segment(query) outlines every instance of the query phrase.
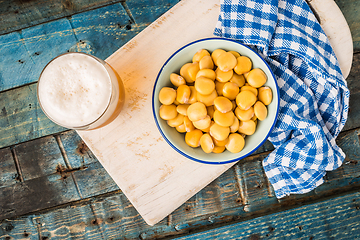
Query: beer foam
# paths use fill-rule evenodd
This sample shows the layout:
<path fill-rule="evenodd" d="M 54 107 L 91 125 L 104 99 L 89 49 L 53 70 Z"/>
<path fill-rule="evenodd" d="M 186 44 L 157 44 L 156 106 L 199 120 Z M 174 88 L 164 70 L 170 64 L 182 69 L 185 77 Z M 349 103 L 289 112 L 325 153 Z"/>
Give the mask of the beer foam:
<path fill-rule="evenodd" d="M 104 66 L 99 62 L 90 56 L 84 54 L 74 53 L 62 55 L 50 62 L 44 70 L 39 81 L 39 99 L 44 110 L 51 119 L 60 124 L 71 127 L 83 126 L 91 123 L 100 117 L 107 107 L 109 103 L 111 95 L 111 82 L 108 74 Z"/>

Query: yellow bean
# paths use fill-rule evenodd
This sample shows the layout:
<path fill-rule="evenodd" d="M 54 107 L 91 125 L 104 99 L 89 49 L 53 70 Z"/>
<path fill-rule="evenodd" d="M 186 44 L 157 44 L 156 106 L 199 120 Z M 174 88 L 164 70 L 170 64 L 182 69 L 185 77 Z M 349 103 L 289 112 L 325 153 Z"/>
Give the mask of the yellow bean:
<path fill-rule="evenodd" d="M 197 102 L 197 92 L 194 86 L 189 86 L 191 94 L 190 92 L 190 96 L 188 102 L 190 104 Z"/>
<path fill-rule="evenodd" d="M 187 108 L 191 105 L 189 104 L 181 104 L 177 106 L 176 109 L 179 114 L 186 116 L 187 114 Z"/>
<path fill-rule="evenodd" d="M 235 116 L 233 112 L 232 111 L 224 113 L 219 112 L 221 111 L 215 110 L 213 120 L 214 118 L 215 123 L 223 127 L 229 127 L 233 124 L 234 120 L 234 116 Z"/>
<path fill-rule="evenodd" d="M 204 77 L 198 77 L 195 82 L 195 85 L 194 85 L 197 92 L 204 95 L 208 95 L 212 93 L 215 89 L 215 85 L 214 81 L 208 78 Z"/>
<path fill-rule="evenodd" d="M 185 78 L 175 73 L 171 73 L 170 76 L 170 80 L 172 84 L 176 87 L 179 87 L 181 85 L 185 85 L 186 83 L 185 79 L 183 79 Z"/>
<path fill-rule="evenodd" d="M 254 116 L 254 108 L 252 107 L 248 108 L 250 109 L 244 110 L 243 110 L 238 107 L 235 110 L 235 114 L 237 118 L 241 121 L 247 121 L 253 118 Z"/>
<path fill-rule="evenodd" d="M 207 134 L 203 134 L 200 139 L 200 145 L 202 149 L 205 153 L 210 153 L 212 152 L 214 148 L 214 144 L 212 139 L 210 135 L 206 133 Z"/>
<path fill-rule="evenodd" d="M 227 82 L 232 78 L 234 71 L 232 70 L 226 71 L 228 72 L 221 71 L 220 67 L 219 69 L 218 67 L 215 71 L 216 75 L 216 80 L 218 80 L 220 82 Z"/>
<path fill-rule="evenodd" d="M 216 74 L 214 70 L 210 69 L 200 69 L 197 74 L 196 77 L 196 79 L 200 77 L 205 77 L 210 79 L 214 81 L 216 77 Z"/>
<path fill-rule="evenodd" d="M 223 127 L 219 125 L 216 123 L 214 123 L 210 128 L 210 135 L 217 140 L 221 141 L 226 139 L 228 136 L 230 132 L 230 128 L 228 127 Z"/>
<path fill-rule="evenodd" d="M 239 128 L 239 123 L 240 123 L 237 117 L 235 115 L 234 118 L 234 122 L 230 127 L 230 132 L 233 133 L 237 132 Z"/>
<path fill-rule="evenodd" d="M 189 103 L 188 102 L 190 97 L 191 91 L 189 86 L 185 85 L 180 85 L 177 90 L 177 95 L 176 100 L 181 104 Z"/>
<path fill-rule="evenodd" d="M 184 119 L 184 125 L 186 132 L 189 132 L 194 130 L 195 128 L 195 126 L 194 126 L 192 121 L 187 117 L 189 116 L 185 116 Z"/>
<path fill-rule="evenodd" d="M 246 110 L 253 106 L 257 99 L 257 98 L 254 93 L 253 93 L 249 91 L 242 91 L 237 95 L 236 100 L 237 106 L 242 110 Z"/>
<path fill-rule="evenodd" d="M 194 122 L 202 119 L 206 117 L 207 115 L 207 110 L 205 104 L 201 102 L 197 102 L 190 105 L 187 110 L 187 115 L 190 120 Z"/>
<path fill-rule="evenodd" d="M 199 67 L 199 63 L 197 62 L 195 62 L 191 64 L 187 69 L 188 75 L 190 79 L 191 80 L 187 83 L 191 83 L 195 81 L 196 79 L 196 75 L 200 69 Z"/>
<path fill-rule="evenodd" d="M 181 133 L 185 133 L 186 131 L 185 126 L 186 125 L 182 124 L 178 126 L 177 125 L 176 130 Z"/>
<path fill-rule="evenodd" d="M 261 101 L 257 101 L 254 105 L 254 112 L 258 120 L 263 121 L 267 116 L 267 108 Z"/>
<path fill-rule="evenodd" d="M 226 150 L 225 146 L 214 146 L 213 153 L 218 153 L 216 154 L 224 152 L 225 148 Z"/>
<path fill-rule="evenodd" d="M 250 120 L 248 121 L 240 121 L 238 132 L 241 133 L 245 134 L 246 135 L 250 135 L 254 134 L 254 133 L 256 129 L 256 125 L 254 121 Z"/>
<path fill-rule="evenodd" d="M 249 86 L 245 86 L 241 87 L 241 90 L 239 91 L 250 91 L 256 95 L 254 96 L 258 96 L 258 89 L 248 85 Z"/>
<path fill-rule="evenodd" d="M 239 134 L 237 133 L 233 133 L 229 135 L 229 140 L 225 147 L 226 147 L 227 150 L 233 153 L 237 153 L 241 151 L 244 147 L 245 145 L 245 141 L 243 137 Z"/>
<path fill-rule="evenodd" d="M 194 127 L 201 130 L 209 128 L 211 123 L 211 119 L 210 116 L 207 115 L 206 117 L 197 121 L 193 121 L 193 125 L 196 126 Z"/>
<path fill-rule="evenodd" d="M 237 58 L 241 56 L 238 52 L 234 51 L 233 52 L 232 50 L 228 52 L 231 53 Z"/>
<path fill-rule="evenodd" d="M 175 89 L 168 87 L 164 87 L 160 90 L 159 95 L 159 100 L 162 104 L 167 105 L 173 104 L 174 100 L 175 102 L 176 96 L 177 94 Z"/>
<path fill-rule="evenodd" d="M 267 76 L 266 75 L 261 69 L 257 68 L 253 69 L 252 69 L 247 76 L 247 82 L 253 87 L 258 88 L 265 84 L 267 80 Z"/>
<path fill-rule="evenodd" d="M 228 140 L 228 136 L 226 139 L 220 141 L 216 139 L 213 137 L 213 141 L 216 147 L 217 146 L 224 147 L 227 143 L 229 139 Z"/>
<path fill-rule="evenodd" d="M 233 104 L 228 98 L 220 96 L 214 99 L 214 105 L 216 108 L 218 110 L 223 113 L 224 113 L 228 112 L 232 110 Z"/>
<path fill-rule="evenodd" d="M 215 81 L 215 88 L 218 95 L 221 96 L 223 95 L 223 86 L 224 86 L 226 82 L 223 82 Z"/>
<path fill-rule="evenodd" d="M 214 99 L 218 96 L 216 90 L 214 90 L 211 94 L 207 95 L 202 95 L 204 94 L 197 93 L 197 99 L 198 101 L 203 103 L 207 106 L 210 106 L 214 104 Z"/>
<path fill-rule="evenodd" d="M 176 127 L 184 123 L 184 115 L 180 114 L 179 114 L 173 119 L 167 120 L 167 124 L 171 127 Z"/>
<path fill-rule="evenodd" d="M 237 60 L 233 54 L 228 52 L 222 52 L 224 53 L 220 54 L 217 60 L 217 64 L 219 69 L 222 71 L 226 72 L 230 70 L 234 69 L 237 63 Z"/>
<path fill-rule="evenodd" d="M 239 88 L 237 84 L 232 82 L 228 82 L 224 84 L 223 89 L 223 96 L 228 98 L 228 99 L 232 100 L 236 99 L 237 96 L 239 92 Z"/>
<path fill-rule="evenodd" d="M 174 119 L 177 115 L 178 114 L 176 110 L 176 106 L 173 104 L 169 105 L 161 105 L 159 110 L 159 114 L 162 119 L 165 120 L 169 120 Z"/>
<path fill-rule="evenodd" d="M 245 83 L 245 77 L 242 75 L 238 75 L 238 74 L 234 72 L 232 77 L 229 81 L 237 84 L 239 86 L 237 87 L 242 87 Z"/>
<path fill-rule="evenodd" d="M 258 96 L 259 100 L 265 104 L 265 105 L 269 105 L 271 103 L 272 99 L 272 91 L 270 87 L 261 87 L 259 88 L 259 92 Z"/>
<path fill-rule="evenodd" d="M 211 57 L 212 56 L 204 56 L 199 62 L 199 68 L 202 69 L 213 69 L 214 67 L 214 63 Z"/>
<path fill-rule="evenodd" d="M 215 65 L 217 65 L 217 60 L 220 55 L 226 51 L 222 49 L 217 49 L 215 50 L 211 53 L 211 56 Z"/>
<path fill-rule="evenodd" d="M 210 56 L 210 53 L 205 49 L 201 49 L 197 51 L 194 55 L 192 59 L 192 62 L 200 62 L 201 59 L 206 56 Z"/>
<path fill-rule="evenodd" d="M 195 148 L 200 146 L 200 138 L 202 137 L 203 133 L 201 130 L 197 129 L 194 130 L 189 132 L 188 131 L 185 135 L 185 142 L 191 147 Z"/>
<path fill-rule="evenodd" d="M 241 56 L 237 58 L 237 64 L 234 69 L 235 72 L 240 75 L 249 72 L 252 68 L 252 62 L 249 57 L 243 56 Z"/>
<path fill-rule="evenodd" d="M 184 78 L 186 82 L 190 83 L 193 81 L 190 78 L 189 74 L 188 73 L 188 68 L 193 64 L 191 63 L 187 63 L 183 65 L 180 69 L 180 75 Z"/>

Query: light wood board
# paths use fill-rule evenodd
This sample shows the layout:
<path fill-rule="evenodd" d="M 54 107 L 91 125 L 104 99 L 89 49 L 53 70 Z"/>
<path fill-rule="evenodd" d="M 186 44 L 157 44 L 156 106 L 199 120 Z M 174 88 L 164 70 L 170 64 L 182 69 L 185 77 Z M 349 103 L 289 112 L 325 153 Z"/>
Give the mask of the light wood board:
<path fill-rule="evenodd" d="M 219 0 L 183 0 L 175 6 L 112 55 L 106 60 L 120 75 L 124 83 L 126 91 L 125 106 L 117 119 L 106 127 L 90 131 L 77 131 L 98 159 L 143 218 L 149 225 L 153 225 L 160 221 L 191 197 L 231 167 L 235 163 L 223 165 L 210 165 L 198 163 L 185 158 L 170 147 L 161 136 L 153 119 L 151 101 L 153 86 L 157 75 L 161 67 L 171 54 L 184 45 L 197 39 L 212 36 L 220 10 Z"/>

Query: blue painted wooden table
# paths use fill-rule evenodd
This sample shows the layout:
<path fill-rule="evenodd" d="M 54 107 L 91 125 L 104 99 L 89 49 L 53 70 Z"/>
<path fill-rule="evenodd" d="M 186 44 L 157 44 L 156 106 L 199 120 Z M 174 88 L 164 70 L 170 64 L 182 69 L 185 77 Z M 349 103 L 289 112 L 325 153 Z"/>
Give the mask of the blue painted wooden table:
<path fill-rule="evenodd" d="M 325 183 L 308 194 L 294 195 L 278 200 L 262 169 L 261 162 L 273 148 L 268 141 L 254 154 L 238 163 L 181 206 L 164 220 L 153 226 L 148 226 L 126 198 L 76 132 L 54 125 L 42 112 L 36 98 L 36 82 L 44 65 L 57 55 L 69 51 L 83 51 L 105 59 L 178 2 L 177 0 L 156 0 L 50 1 L 40 0 L 36 1 L 0 1 L 0 239 L 164 239 L 168 238 L 191 239 L 331 239 L 360 238 L 360 146 L 359 142 L 360 128 L 360 83 L 360 25 L 360 0 L 336 0 L 350 26 L 354 45 L 354 57 L 352 69 L 347 79 L 351 94 L 349 119 L 337 142 L 347 155 L 342 167 L 326 175 Z"/>

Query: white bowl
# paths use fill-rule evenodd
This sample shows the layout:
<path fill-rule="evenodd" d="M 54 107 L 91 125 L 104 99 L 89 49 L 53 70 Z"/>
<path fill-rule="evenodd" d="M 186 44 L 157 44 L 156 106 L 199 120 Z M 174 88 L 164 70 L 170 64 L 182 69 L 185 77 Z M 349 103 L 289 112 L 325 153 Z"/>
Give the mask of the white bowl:
<path fill-rule="evenodd" d="M 265 142 L 272 130 L 276 122 L 279 108 L 279 90 L 274 76 L 268 65 L 258 54 L 248 47 L 236 41 L 222 38 L 207 38 L 192 42 L 184 46 L 171 55 L 169 59 L 165 62 L 158 75 L 154 86 L 152 100 L 153 113 L 156 124 L 163 137 L 171 147 L 185 157 L 198 162 L 210 164 L 224 164 L 240 160 L 251 154 Z M 159 93 L 162 87 L 169 86 L 173 87 L 169 79 L 170 74 L 174 72 L 179 73 L 181 66 L 188 62 L 191 62 L 194 54 L 201 49 L 206 49 L 211 52 L 219 48 L 226 50 L 233 50 L 238 52 L 242 55 L 247 56 L 253 61 L 253 68 L 261 68 L 266 74 L 268 79 L 265 85 L 272 89 L 273 99 L 271 103 L 267 106 L 268 110 L 268 117 L 263 121 L 258 121 L 256 132 L 250 136 L 246 136 L 244 148 L 238 153 L 232 153 L 226 150 L 222 153 L 218 154 L 214 153 L 205 153 L 200 147 L 196 148 L 192 148 L 185 143 L 185 134 L 177 132 L 175 128 L 169 126 L 166 121 L 160 118 L 159 111 L 161 104 L 158 99 Z"/>

